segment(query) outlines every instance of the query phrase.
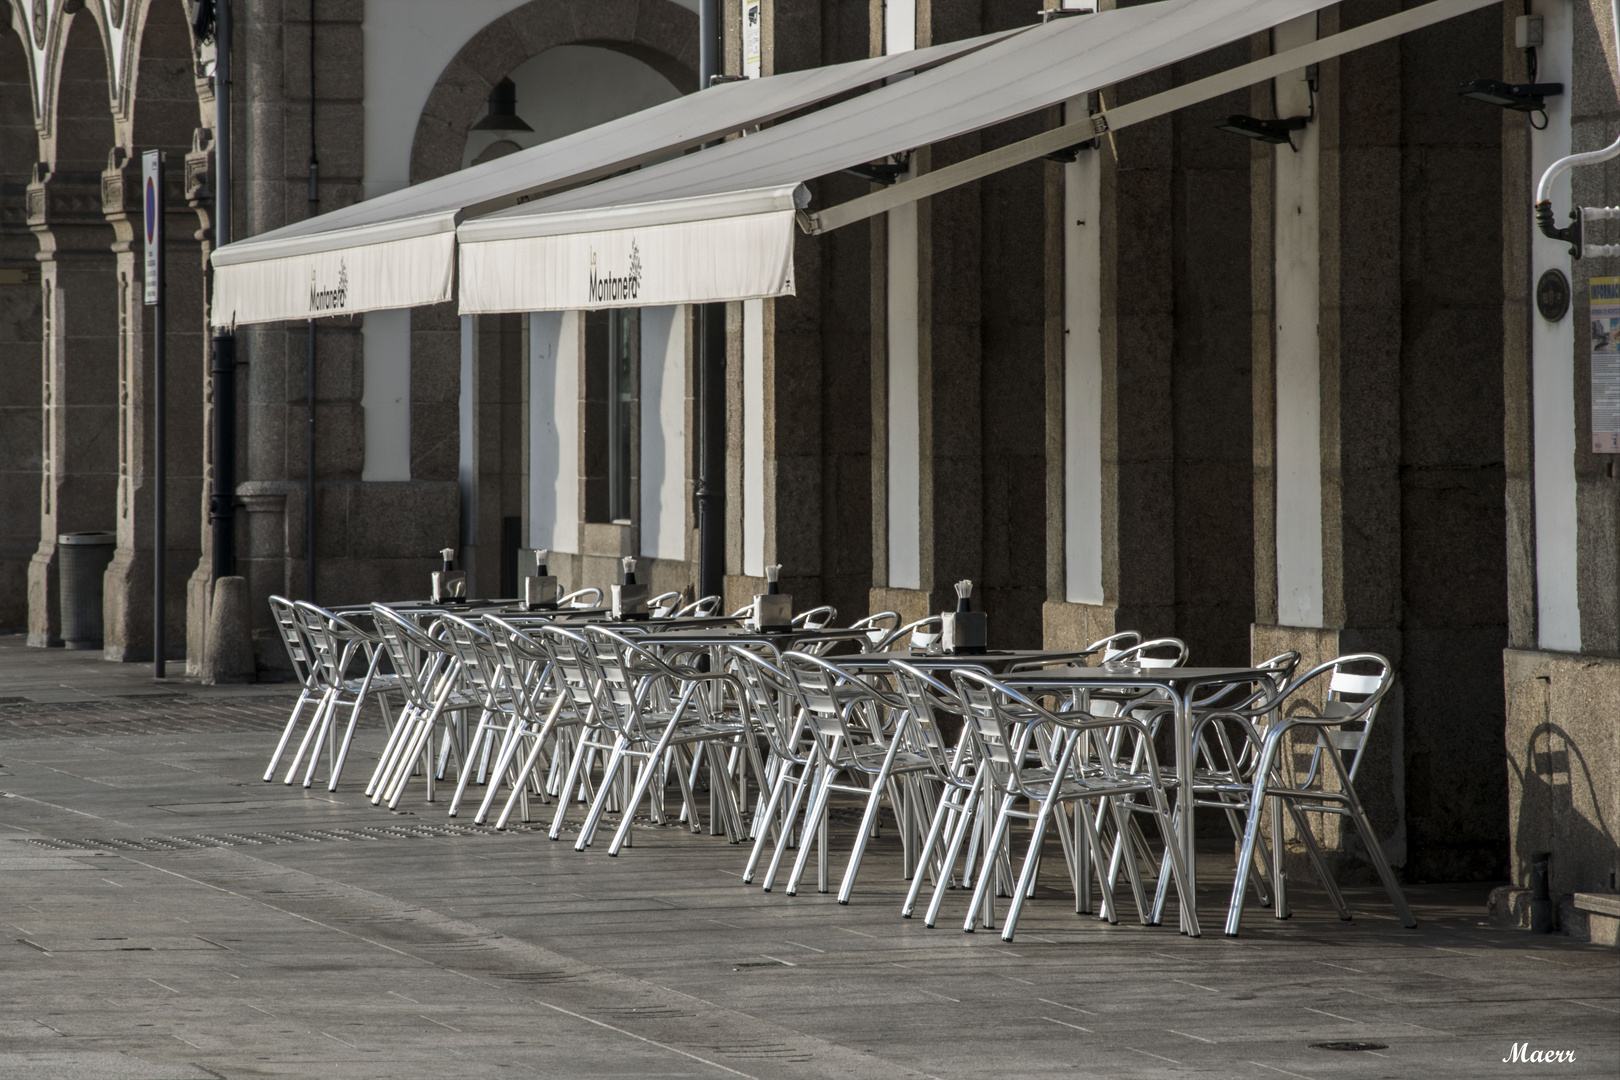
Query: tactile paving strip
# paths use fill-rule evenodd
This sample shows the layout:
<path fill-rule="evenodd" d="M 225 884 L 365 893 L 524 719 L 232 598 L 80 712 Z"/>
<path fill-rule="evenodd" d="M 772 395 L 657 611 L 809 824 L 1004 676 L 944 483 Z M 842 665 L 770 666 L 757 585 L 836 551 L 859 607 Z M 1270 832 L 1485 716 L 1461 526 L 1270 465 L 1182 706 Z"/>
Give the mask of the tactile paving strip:
<path fill-rule="evenodd" d="M 68 852 L 91 851 L 121 851 L 163 853 L 209 848 L 262 846 L 298 843 L 316 843 L 433 838 L 494 835 L 492 828 L 450 824 L 412 823 L 407 825 L 363 826 L 352 828 L 306 829 L 257 832 L 219 832 L 181 836 L 164 835 L 135 838 L 31 838 L 26 842 L 49 850 Z"/>

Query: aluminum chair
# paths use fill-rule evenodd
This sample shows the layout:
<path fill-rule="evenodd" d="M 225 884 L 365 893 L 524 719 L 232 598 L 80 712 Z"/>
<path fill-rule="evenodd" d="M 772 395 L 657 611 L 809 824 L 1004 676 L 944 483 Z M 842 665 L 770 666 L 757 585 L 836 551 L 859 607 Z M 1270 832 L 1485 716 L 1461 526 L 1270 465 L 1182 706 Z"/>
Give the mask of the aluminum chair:
<path fill-rule="evenodd" d="M 675 614 L 675 618 L 688 617 L 706 617 L 713 616 L 719 609 L 721 602 L 721 596 L 711 595 L 699 599 L 688 605 L 679 609 Z"/>
<path fill-rule="evenodd" d="M 528 796 L 531 790 L 544 801 L 548 786 L 539 780 L 542 757 L 557 748 L 557 731 L 575 718 L 564 710 L 567 696 L 552 673 L 552 655 L 542 641 L 514 622 L 489 613 L 481 618 L 488 629 L 508 684 L 512 691 L 512 715 L 486 782 L 485 793 L 473 822 L 483 824 L 504 781 L 512 785 L 512 794 L 496 826 L 503 829 L 515 802 L 525 822 L 529 820 Z M 554 753 L 545 763 L 546 771 L 555 773 L 556 757 Z M 520 752 L 525 754 L 521 766 L 514 765 Z"/>
<path fill-rule="evenodd" d="M 881 802 L 887 797 L 901 833 L 907 865 L 910 861 L 914 804 L 906 799 L 906 777 L 935 768 L 928 749 L 916 740 L 916 726 L 900 722 L 907 709 L 904 700 L 838 668 L 835 664 L 798 650 L 782 653 L 782 669 L 792 680 L 817 750 L 817 771 L 805 828 L 822 828 L 833 791 L 864 796 L 865 807 L 839 891 L 839 903 L 848 904 L 868 840 L 875 831 Z M 802 843 L 787 885 L 788 895 L 795 895 L 808 858 L 809 845 Z M 827 843 L 819 843 L 822 856 L 818 863 L 818 892 L 828 892 L 826 868 Z"/>
<path fill-rule="evenodd" d="M 938 615 L 931 615 L 899 627 L 888 634 L 872 651 L 886 651 L 903 641 L 906 647 L 918 652 L 930 650 L 939 644 L 942 634 L 943 618 Z"/>
<path fill-rule="evenodd" d="M 1003 926 L 1002 940 L 1012 942 L 1021 908 L 1032 893 L 1046 829 L 1055 822 L 1078 900 L 1081 874 L 1087 871 L 1085 849 L 1100 850 L 1103 844 L 1091 812 L 1074 813 L 1081 830 L 1070 830 L 1067 805 L 1092 803 L 1113 817 L 1117 835 L 1130 844 L 1138 833 L 1126 827 L 1126 814 L 1148 815 L 1156 822 L 1177 891 L 1197 933 L 1196 917 L 1187 901 L 1193 894 L 1175 835 L 1169 800 L 1158 767 L 1152 734 L 1147 725 L 1129 714 L 1096 716 L 1079 711 L 1050 711 L 1024 695 L 973 669 L 956 669 L 952 677 L 967 713 L 969 730 L 999 804 L 988 849 L 994 852 L 1007 837 L 1011 818 L 1032 820 L 1032 834 Z M 994 926 L 989 885 L 995 875 L 980 873 L 963 930 L 971 932 L 981 914 L 987 927 Z M 1150 922 L 1148 904 L 1134 869 L 1139 852 L 1130 851 L 1126 858 L 1139 917 L 1144 924 Z M 1115 921 L 1111 889 L 1105 880 L 1102 899 L 1108 921 Z M 1030 800 L 1031 810 L 1018 810 L 1020 800 Z M 1129 755 L 1120 753 L 1120 744 L 1132 743 Z"/>
<path fill-rule="evenodd" d="M 900 625 L 901 616 L 895 611 L 884 611 L 869 615 L 852 623 L 850 629 L 865 631 L 866 637 L 859 642 L 863 651 L 872 651 L 888 638 L 891 632 Z"/>
<path fill-rule="evenodd" d="M 652 597 L 648 600 L 648 609 L 652 619 L 665 619 L 673 616 L 681 605 L 682 593 L 678 591 L 668 591 Z"/>
<path fill-rule="evenodd" d="M 281 637 L 296 679 L 301 684 L 301 690 L 263 776 L 265 782 L 273 780 L 277 766 L 298 725 L 305 706 L 314 701 L 317 705 L 324 700 L 325 689 L 317 677 L 314 659 L 314 650 L 306 636 L 296 611 L 295 602 L 279 595 L 271 595 L 269 601 L 277 631 Z"/>
<path fill-rule="evenodd" d="M 1354 790 L 1354 781 L 1381 704 L 1393 683 L 1394 671 L 1386 658 L 1373 652 L 1343 655 L 1300 676 L 1273 697 L 1235 713 L 1250 721 L 1249 728 L 1261 737 L 1247 800 L 1250 810 L 1225 927 L 1227 936 L 1239 934 L 1248 877 L 1260 839 L 1261 815 L 1255 810 L 1270 799 L 1275 820 L 1278 804 L 1285 808 L 1341 920 L 1350 920 L 1351 914 L 1328 867 L 1305 814 L 1312 813 L 1349 818 L 1359 837 L 1365 856 L 1373 865 L 1404 927 L 1414 927 L 1416 922 Z M 1289 917 L 1283 852 L 1276 846 L 1281 837 L 1274 833 L 1273 856 L 1277 865 L 1274 910 L 1277 919 Z M 1301 777 L 1297 760 L 1309 746 L 1310 760 Z M 1274 717 L 1261 735 L 1258 721 Z M 1293 737 L 1297 734 L 1311 738 L 1304 746 Z"/>
<path fill-rule="evenodd" d="M 426 799 L 432 803 L 440 770 L 432 755 L 432 740 L 446 714 L 482 707 L 483 696 L 466 688 L 461 663 L 438 628 L 438 615 L 432 613 L 430 627 L 426 631 L 404 615 L 381 604 L 372 604 L 374 621 L 387 646 L 391 662 L 400 677 L 407 705 L 366 790 L 375 806 L 386 799 L 389 809 L 396 809 L 419 762 L 426 776 Z M 447 726 L 442 757 L 456 748 Z"/>
<path fill-rule="evenodd" d="M 985 777 L 973 753 L 971 737 L 963 720 L 966 710 L 955 690 L 923 670 L 903 661 L 891 661 L 898 692 L 907 703 L 906 720 L 922 729 L 918 741 L 928 751 L 933 763 L 932 778 L 941 787 L 928 833 L 921 846 L 919 859 L 901 914 L 910 919 L 922 887 L 925 868 L 932 871 L 935 887 L 925 918 L 926 926 L 934 927 L 945 893 L 955 878 L 956 861 L 973 826 L 982 800 Z M 965 859 L 961 877 L 964 887 L 971 884 L 975 852 Z M 943 718 L 952 717 L 957 728 L 954 751 L 946 749 L 951 737 Z"/>
<path fill-rule="evenodd" d="M 720 795 L 719 809 L 732 842 L 741 842 L 745 833 L 731 783 L 723 782 L 728 770 L 721 743 L 734 743 L 749 732 L 743 711 L 742 690 L 730 672 L 679 668 L 667 663 L 625 635 L 604 627 L 590 626 L 584 630 L 596 657 L 598 716 L 617 734 L 596 795 L 575 846 L 581 851 L 591 844 L 619 770 L 627 759 L 641 759 L 630 793 L 621 807 L 621 820 L 607 853 L 617 855 L 629 836 L 633 816 L 669 753 L 674 759 L 672 769 L 681 779 L 692 829 L 700 830 L 695 799 L 686 780 L 684 757 L 706 754 L 710 764 L 710 791 Z"/>
<path fill-rule="evenodd" d="M 793 617 L 791 623 L 792 627 L 815 630 L 825 628 L 837 619 L 837 609 L 828 604 L 812 608 Z"/>
<path fill-rule="evenodd" d="M 343 616 L 302 600 L 294 603 L 294 613 L 312 649 L 315 676 L 323 690 L 322 700 L 290 765 L 284 783 L 291 784 L 306 751 L 310 755 L 302 786 L 311 787 L 318 765 L 322 743 L 326 741 L 329 766 L 328 791 L 336 790 L 358 723 L 360 712 L 368 699 L 375 697 L 382 713 L 385 728 L 391 731 L 394 725 L 387 696 L 401 692 L 399 676 L 382 670 L 386 655 L 381 636 L 368 631 Z M 345 706 L 349 709 L 348 722 L 341 740 L 334 739 L 336 712 Z"/>
<path fill-rule="evenodd" d="M 481 697 L 478 720 L 472 734 L 461 741 L 460 766 L 455 790 L 448 809 L 448 817 L 456 816 L 469 783 L 476 777 L 481 781 L 485 779 L 491 758 L 495 756 L 497 735 L 509 731 L 517 716 L 514 694 L 490 631 L 462 617 L 446 613 L 440 617 L 439 626 L 443 639 L 459 660 L 465 692 Z"/>
<path fill-rule="evenodd" d="M 600 606 L 603 594 L 600 588 L 592 586 L 575 590 L 560 597 L 558 604 L 559 608 L 590 608 Z"/>
<path fill-rule="evenodd" d="M 730 667 L 742 685 L 755 731 L 764 736 L 770 754 L 760 800 L 750 825 L 755 840 L 743 874 L 744 883 L 752 883 L 766 844 L 773 838 L 778 842 L 763 883 L 763 891 L 771 891 L 785 851 L 793 844 L 793 828 L 815 772 L 817 757 L 796 689 L 790 676 L 771 659 L 743 646 L 731 646 Z M 784 806 L 783 800 L 791 788 L 791 800 Z M 808 829 L 799 842 L 809 843 Z"/>

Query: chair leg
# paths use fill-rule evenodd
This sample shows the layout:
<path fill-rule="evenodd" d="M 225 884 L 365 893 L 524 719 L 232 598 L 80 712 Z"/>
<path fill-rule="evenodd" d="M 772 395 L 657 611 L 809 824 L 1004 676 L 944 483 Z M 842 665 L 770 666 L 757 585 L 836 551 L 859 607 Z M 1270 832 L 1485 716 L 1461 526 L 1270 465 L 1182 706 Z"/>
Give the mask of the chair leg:
<path fill-rule="evenodd" d="M 617 739 L 604 769 L 596 797 L 592 800 L 574 850 L 582 852 L 593 842 L 595 831 L 614 791 L 614 782 L 618 775 L 628 751 L 629 741 L 622 733 Z M 625 808 L 624 812 L 627 816 L 633 808 Z"/>
<path fill-rule="evenodd" d="M 941 873 L 935 884 L 935 888 L 925 915 L 925 926 L 931 929 L 935 926 L 945 893 L 950 886 L 951 875 L 958 855 L 970 831 L 974 831 L 982 800 L 980 790 L 982 774 L 965 798 L 955 820 L 942 862 Z"/>
<path fill-rule="evenodd" d="M 1303 813 L 1291 800 L 1283 799 L 1288 809 L 1314 868 L 1341 921 L 1349 921 L 1351 917 L 1350 911 Z"/>
<path fill-rule="evenodd" d="M 799 850 L 786 889 L 787 895 L 796 895 L 812 847 L 811 838 L 812 830 L 816 830 L 819 848 L 824 852 L 826 847 L 826 831 L 823 827 L 834 775 L 837 771 L 833 765 L 822 765 L 818 773 L 818 779 L 810 807 L 807 812 Z"/>
<path fill-rule="evenodd" d="M 297 750 L 289 765 L 283 783 L 290 786 L 303 760 L 305 753 L 309 752 L 313 741 L 318 756 L 319 743 L 315 739 L 317 732 L 322 730 L 322 723 L 328 712 L 335 691 L 329 688 L 324 692 Z"/>
<path fill-rule="evenodd" d="M 813 801 L 819 770 L 807 760 L 800 768 L 799 775 L 789 781 L 794 786 L 794 793 L 781 825 L 776 847 L 763 884 L 763 891 L 770 892 L 786 852 L 791 847 L 799 809 L 808 793 Z M 807 823 L 800 841 L 801 846 L 809 842 L 809 827 Z"/>
<path fill-rule="evenodd" d="M 1238 937 L 1244 903 L 1247 892 L 1247 880 L 1254 861 L 1253 857 L 1261 823 L 1261 815 L 1251 814 L 1246 824 L 1242 847 L 1238 857 L 1233 887 L 1224 931 L 1227 936 Z M 1276 889 L 1277 895 L 1275 903 L 1278 910 L 1285 910 L 1284 895 L 1279 884 Z M 1280 855 L 1275 861 L 1280 866 L 1282 861 Z M 1282 876 L 1280 870 L 1278 877 L 1279 883 Z M 1253 805 L 1259 800 L 1252 800 Z"/>
<path fill-rule="evenodd" d="M 581 731 L 562 786 L 560 790 L 558 805 L 549 834 L 550 839 L 558 841 L 569 807 L 575 799 L 580 774 L 586 759 L 592 752 L 589 732 Z"/>
<path fill-rule="evenodd" d="M 544 730 L 535 737 L 529 752 L 518 771 L 512 794 L 505 805 L 495 825 L 496 829 L 504 829 L 522 792 L 526 790 L 525 785 L 537 765 L 544 748 Z M 554 765 L 560 755 L 562 744 L 559 738 L 558 747 L 558 754 L 553 756 L 552 760 Z"/>
<path fill-rule="evenodd" d="M 983 905 L 988 916 L 991 910 L 988 904 L 990 898 L 987 894 L 993 887 L 997 876 L 995 867 L 997 851 L 1008 829 L 1011 809 L 1015 802 L 1015 796 L 1010 793 L 1004 796 L 986 844 L 981 870 L 963 927 L 965 932 L 973 932 Z M 984 928 L 993 928 L 993 915 L 984 919 Z"/>
<path fill-rule="evenodd" d="M 908 893 L 901 912 L 903 918 L 910 918 L 920 893 L 924 875 L 923 870 L 930 860 L 934 858 L 945 828 L 945 823 L 953 807 L 952 796 L 956 793 L 954 789 L 946 788 L 941 794 L 920 852 L 918 865 L 913 872 Z M 940 863 L 935 880 L 949 873 L 951 866 Z"/>
<path fill-rule="evenodd" d="M 1041 847 L 1044 840 L 1047 821 L 1052 807 L 1051 798 L 1043 801 L 1033 825 L 1030 844 L 1011 898 L 1007 913 L 1003 921 L 1002 940 L 1009 943 L 1013 941 L 1017 920 L 1026 899 L 1033 889 L 1040 860 Z"/>
<path fill-rule="evenodd" d="M 744 884 L 751 884 L 758 864 L 769 837 L 775 834 L 780 836 L 782 830 L 775 825 L 774 816 L 788 781 L 789 765 L 783 761 L 770 788 L 764 806 L 755 812 L 753 826 L 755 841 L 743 875 Z"/>
<path fill-rule="evenodd" d="M 610 856 L 617 856 L 630 831 L 634 814 L 654 776 L 672 733 L 673 724 L 665 732 L 659 742 L 648 755 L 636 776 L 634 788 L 621 814 L 621 821 L 607 851 Z"/>
<path fill-rule="evenodd" d="M 328 791 L 335 791 L 352 744 L 353 737 L 357 728 L 358 719 L 365 702 L 367 694 L 358 695 L 353 705 L 348 723 L 334 762 L 328 786 Z M 381 694 L 377 698 L 381 706 Z"/>
<path fill-rule="evenodd" d="M 1353 804 L 1351 815 L 1357 826 L 1369 856 L 1404 927 L 1415 928 L 1417 923 L 1396 880 L 1379 843 L 1361 811 L 1359 804 Z"/>
<path fill-rule="evenodd" d="M 1340 777 L 1342 793 L 1368 854 L 1403 925 L 1407 928 L 1415 928 L 1416 921 L 1393 874 L 1380 844 L 1367 821 L 1362 807 L 1338 752 L 1330 746 L 1329 750 Z"/>
<path fill-rule="evenodd" d="M 1285 829 L 1282 819 L 1283 811 L 1283 800 L 1279 797 L 1271 797 L 1266 800 L 1269 806 L 1269 816 L 1273 867 L 1272 884 L 1274 917 L 1279 920 L 1288 919 L 1291 915 L 1287 892 L 1288 884 Z"/>
<path fill-rule="evenodd" d="M 280 759 L 297 727 L 299 719 L 306 704 L 313 697 L 307 685 L 302 691 L 283 731 L 263 777 L 264 781 L 269 782 L 273 780 L 275 771 Z"/>

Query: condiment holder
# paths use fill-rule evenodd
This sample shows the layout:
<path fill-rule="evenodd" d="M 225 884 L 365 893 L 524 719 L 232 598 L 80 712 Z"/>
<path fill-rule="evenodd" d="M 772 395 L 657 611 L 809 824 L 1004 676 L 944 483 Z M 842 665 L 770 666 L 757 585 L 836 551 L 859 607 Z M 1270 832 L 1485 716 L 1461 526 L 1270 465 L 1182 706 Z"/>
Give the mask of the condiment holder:
<path fill-rule="evenodd" d="M 781 564 L 773 564 L 765 567 L 766 593 L 755 595 L 752 615 L 748 621 L 750 628 L 759 631 L 778 631 L 792 629 L 792 595 L 780 593 L 779 581 Z"/>
<path fill-rule="evenodd" d="M 556 577 L 548 574 L 548 549 L 532 549 L 526 553 L 526 561 L 531 561 L 535 571 L 522 577 L 519 601 L 523 610 L 552 609 L 557 606 L 560 595 L 560 588 Z"/>
<path fill-rule="evenodd" d="M 432 601 L 436 603 L 466 598 L 466 572 L 453 570 L 455 549 L 448 547 L 441 550 L 442 570 L 432 572 Z"/>
<path fill-rule="evenodd" d="M 630 555 L 622 559 L 623 582 L 611 587 L 612 615 L 615 619 L 627 620 L 649 618 L 650 586 L 644 583 L 637 583 L 635 574 L 637 560 Z"/>
<path fill-rule="evenodd" d="M 957 606 L 955 611 L 942 613 L 941 647 L 944 652 L 955 655 L 981 655 L 987 651 L 987 613 L 971 610 L 972 581 L 965 579 L 956 583 L 954 587 L 957 595 Z"/>

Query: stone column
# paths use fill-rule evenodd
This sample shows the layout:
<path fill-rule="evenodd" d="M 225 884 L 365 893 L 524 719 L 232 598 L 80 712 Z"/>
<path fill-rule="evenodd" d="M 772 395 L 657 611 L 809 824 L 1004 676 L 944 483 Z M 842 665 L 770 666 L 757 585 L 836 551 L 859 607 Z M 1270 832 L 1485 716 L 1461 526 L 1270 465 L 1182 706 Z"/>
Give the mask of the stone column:
<path fill-rule="evenodd" d="M 38 241 L 29 233 L 26 192 L 38 151 L 28 64 L 16 32 L 0 29 L 0 383 L 6 390 L 0 397 L 0 505 L 7 509 L 0 517 L 0 627 L 21 628 L 28 623 L 27 585 L 29 560 L 39 541 L 42 431 L 40 401 L 42 299 Z"/>
<path fill-rule="evenodd" d="M 56 535 L 73 531 L 114 531 L 117 516 L 119 335 L 116 272 L 110 252 L 113 237 L 102 210 L 101 175 L 92 172 L 48 169 L 41 165 L 28 189 L 28 220 L 40 243 L 44 354 L 42 395 L 44 414 L 40 539 L 28 570 L 29 644 L 39 646 L 60 644 Z"/>
<path fill-rule="evenodd" d="M 155 483 L 153 309 L 144 304 L 141 186 L 143 165 L 133 156 L 103 176 L 104 210 L 115 234 L 113 249 L 118 268 L 120 345 L 119 418 L 118 546 L 105 578 L 105 659 L 117 661 L 144 661 L 152 658 Z M 196 213 L 185 205 L 184 159 L 171 152 L 165 169 L 167 353 L 167 406 L 166 641 L 177 655 L 182 647 L 187 590 L 185 575 L 197 564 L 201 524 L 192 512 L 201 498 L 201 449 L 207 433 L 199 424 L 202 411 L 198 393 L 203 345 L 200 262 L 197 256 Z"/>
<path fill-rule="evenodd" d="M 1256 172 L 1256 304 L 1269 331 L 1255 334 L 1255 386 L 1257 614 L 1251 642 L 1255 660 L 1292 648 L 1302 654 L 1301 670 L 1348 652 L 1373 651 L 1388 657 L 1398 672 L 1358 771 L 1357 789 L 1390 860 L 1419 878 L 1478 879 L 1500 874 L 1502 785 L 1496 764 L 1502 707 L 1496 688 L 1496 654 L 1506 641 L 1500 387 L 1493 370 L 1501 333 L 1495 284 L 1465 270 L 1491 260 L 1501 241 L 1494 223 L 1473 220 L 1459 207 L 1496 204 L 1497 119 L 1444 97 L 1462 60 L 1484 71 L 1497 59 L 1495 14 L 1480 13 L 1321 64 L 1317 104 L 1320 173 L 1315 190 L 1286 191 L 1285 147 Z M 1306 241 L 1285 220 L 1314 194 L 1321 221 L 1315 244 L 1321 291 L 1314 311 L 1290 307 L 1287 244 Z M 1299 421 L 1313 411 L 1319 498 L 1314 505 L 1284 473 L 1299 462 Z M 1394 13 L 1396 4 L 1323 11 L 1320 35 Z M 1290 352 L 1304 347 L 1289 320 L 1314 328 L 1315 365 L 1289 372 Z M 1331 851 L 1353 855 L 1357 841 L 1330 819 L 1319 826 L 1319 837 Z M 1278 98 L 1302 105 L 1296 84 L 1278 81 Z"/>
<path fill-rule="evenodd" d="M 1052 647 L 1078 647 L 1121 630 L 1185 639 L 1196 663 L 1236 663 L 1246 658 L 1250 606 L 1250 509 L 1240 483 L 1249 466 L 1247 261 L 1240 251 L 1248 220 L 1247 143 L 1213 129 L 1218 117 L 1246 110 L 1243 95 L 1231 95 L 1107 135 L 1067 165 L 1047 165 L 1046 480 L 1047 518 L 1045 640 Z M 1187 83 L 1244 60 L 1246 44 L 1128 81 L 1095 99 L 1066 102 L 1065 112 L 1110 108 Z"/>

